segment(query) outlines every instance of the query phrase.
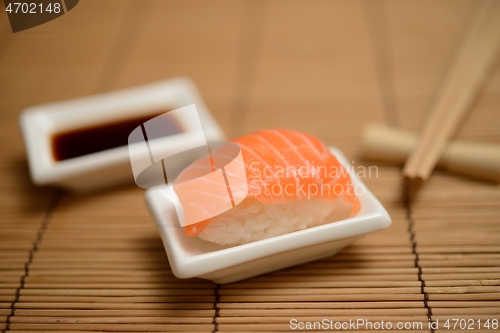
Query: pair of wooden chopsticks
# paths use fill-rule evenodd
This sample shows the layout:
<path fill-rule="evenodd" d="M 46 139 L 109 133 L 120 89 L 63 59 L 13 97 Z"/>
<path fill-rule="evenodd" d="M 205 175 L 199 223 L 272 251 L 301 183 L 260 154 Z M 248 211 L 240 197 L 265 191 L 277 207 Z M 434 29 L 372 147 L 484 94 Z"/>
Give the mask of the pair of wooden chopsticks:
<path fill-rule="evenodd" d="M 466 112 L 470 107 L 496 59 L 500 48 L 500 0 L 485 0 L 481 5 L 475 17 L 471 28 L 463 43 L 459 54 L 435 103 L 415 149 L 411 153 L 407 160 L 403 170 L 405 179 L 419 183 L 426 180 L 436 165 L 446 146 L 448 141 L 455 131 Z"/>

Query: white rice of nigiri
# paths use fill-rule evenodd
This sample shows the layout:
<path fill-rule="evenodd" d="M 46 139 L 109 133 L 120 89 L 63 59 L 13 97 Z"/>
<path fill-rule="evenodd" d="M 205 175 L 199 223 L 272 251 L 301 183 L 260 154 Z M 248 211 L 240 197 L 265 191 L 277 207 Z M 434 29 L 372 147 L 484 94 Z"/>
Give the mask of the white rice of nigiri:
<path fill-rule="evenodd" d="M 264 204 L 252 198 L 247 198 L 237 206 L 214 218 L 198 236 L 204 240 L 219 244 L 223 246 L 234 246 L 269 238 L 301 230 L 332 221 L 326 219 L 333 211 L 336 205 L 336 201 L 316 198 L 307 199 L 281 204 Z"/>

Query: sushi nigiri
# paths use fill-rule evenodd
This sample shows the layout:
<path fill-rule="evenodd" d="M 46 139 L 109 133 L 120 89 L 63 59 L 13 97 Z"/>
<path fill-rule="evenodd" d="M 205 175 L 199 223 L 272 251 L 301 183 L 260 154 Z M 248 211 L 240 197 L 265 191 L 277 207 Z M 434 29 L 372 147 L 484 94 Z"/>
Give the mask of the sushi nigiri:
<path fill-rule="evenodd" d="M 240 148 L 246 175 L 245 196 L 239 204 L 219 215 L 184 227 L 184 235 L 196 237 L 225 246 L 234 246 L 281 235 L 330 222 L 327 218 L 334 210 L 339 200 L 350 205 L 350 215 L 354 216 L 360 209 L 360 203 L 356 196 L 348 173 L 320 140 L 308 134 L 285 129 L 270 129 L 253 133 L 233 140 Z M 180 182 L 201 166 L 210 167 L 206 159 L 192 163 L 178 177 L 176 183 Z M 184 209 L 195 209 L 196 203 L 183 204 Z"/>

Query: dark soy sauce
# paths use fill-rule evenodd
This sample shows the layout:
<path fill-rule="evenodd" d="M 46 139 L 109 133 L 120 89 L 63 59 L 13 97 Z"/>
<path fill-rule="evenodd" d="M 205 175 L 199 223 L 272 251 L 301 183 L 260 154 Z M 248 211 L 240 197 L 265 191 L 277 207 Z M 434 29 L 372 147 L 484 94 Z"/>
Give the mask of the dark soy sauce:
<path fill-rule="evenodd" d="M 52 137 L 53 156 L 56 161 L 61 161 L 90 154 L 122 146 L 128 145 L 128 136 L 134 129 L 163 112 L 158 114 L 123 120 L 82 128 L 75 129 L 67 132 L 56 133 Z M 172 135 L 184 132 L 183 128 L 177 120 L 173 116 L 165 117 L 165 131 L 166 135 Z"/>

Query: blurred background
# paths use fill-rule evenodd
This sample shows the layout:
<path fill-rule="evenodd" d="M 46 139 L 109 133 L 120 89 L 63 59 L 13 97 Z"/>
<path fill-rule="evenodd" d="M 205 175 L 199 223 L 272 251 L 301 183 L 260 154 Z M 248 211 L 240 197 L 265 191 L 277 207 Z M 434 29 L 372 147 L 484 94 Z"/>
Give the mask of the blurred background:
<path fill-rule="evenodd" d="M 9 120 L 15 122 L 18 113 L 27 106 L 81 96 L 133 86 L 179 75 L 189 76 L 196 82 L 209 107 L 230 138 L 265 127 L 282 126 L 306 131 L 319 136 L 329 144 L 337 145 L 351 153 L 357 146 L 363 124 L 372 121 L 383 122 L 408 129 L 417 130 L 455 54 L 478 4 L 474 1 L 168 1 L 86 0 L 80 2 L 74 11 L 43 25 L 15 34 L 11 33 L 6 14 L 0 15 L 1 33 L 0 38 L 2 114 L 10 114 Z M 460 133 L 463 137 L 487 141 L 498 132 L 498 123 L 482 120 L 480 133 L 473 131 L 467 121 Z M 493 95 L 499 88 L 498 70 L 498 65 L 473 111 L 477 113 L 491 106 Z M 481 122 L 480 117 L 469 117 L 475 122 Z M 21 144 L 16 133 L 12 140 Z"/>

